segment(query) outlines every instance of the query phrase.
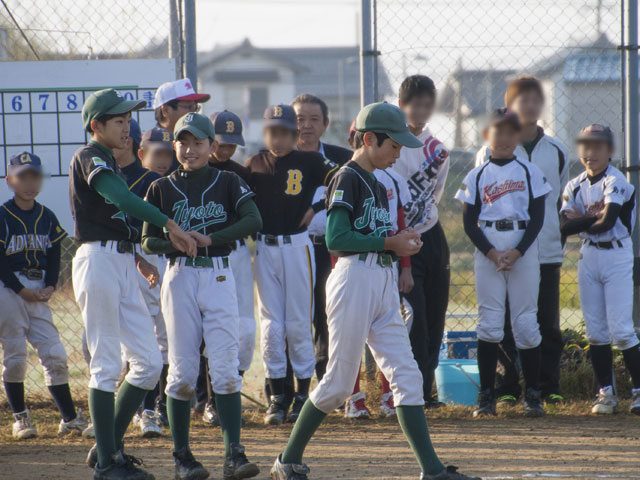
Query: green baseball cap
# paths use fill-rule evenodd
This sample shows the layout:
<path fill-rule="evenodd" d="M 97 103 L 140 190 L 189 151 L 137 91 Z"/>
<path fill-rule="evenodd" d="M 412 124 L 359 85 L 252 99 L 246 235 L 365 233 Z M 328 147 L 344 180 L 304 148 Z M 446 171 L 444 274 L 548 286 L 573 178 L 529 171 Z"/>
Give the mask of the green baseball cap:
<path fill-rule="evenodd" d="M 355 130 L 362 132 L 371 132 L 387 134 L 391 138 L 402 145 L 411 148 L 416 148 L 423 147 L 424 143 L 422 142 L 410 132 L 406 116 L 403 110 L 396 106 L 385 102 L 379 102 L 370 104 L 361 109 L 356 118 L 355 123 Z"/>
<path fill-rule="evenodd" d="M 105 89 L 94 92 L 90 95 L 84 103 L 82 110 L 82 117 L 84 128 L 87 129 L 90 125 L 92 120 L 100 117 L 104 115 L 118 115 L 127 113 L 144 107 L 147 102 L 143 100 L 127 100 L 114 89 Z"/>
<path fill-rule="evenodd" d="M 181 117 L 177 122 L 174 128 L 174 138 L 177 140 L 179 136 L 183 131 L 187 131 L 193 134 L 197 139 L 203 139 L 209 137 L 213 142 L 215 139 L 215 133 L 213 125 L 210 119 L 206 116 L 200 113 L 190 112 Z"/>

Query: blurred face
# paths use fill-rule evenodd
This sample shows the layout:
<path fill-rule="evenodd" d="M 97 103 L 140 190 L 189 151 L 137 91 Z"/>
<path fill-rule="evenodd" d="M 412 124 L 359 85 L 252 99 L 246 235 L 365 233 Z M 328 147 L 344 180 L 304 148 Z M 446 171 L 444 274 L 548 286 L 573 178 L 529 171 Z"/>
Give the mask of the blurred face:
<path fill-rule="evenodd" d="M 368 132 L 364 137 L 364 143 L 368 153 L 368 157 L 372 165 L 377 169 L 383 170 L 392 166 L 400 156 L 400 152 L 402 148 L 401 144 L 390 138 L 385 139 L 382 144 L 378 147 L 378 141 L 374 133 Z"/>
<path fill-rule="evenodd" d="M 281 157 L 286 155 L 295 149 L 297 141 L 297 137 L 296 132 L 293 131 L 284 127 L 269 127 L 264 129 L 263 138 L 266 147 L 275 157 Z"/>
<path fill-rule="evenodd" d="M 135 160 L 135 157 L 132 150 L 133 146 L 133 139 L 130 137 L 128 137 L 123 148 L 116 148 L 112 149 L 114 157 L 116 161 L 120 166 L 127 165 Z"/>
<path fill-rule="evenodd" d="M 188 113 L 198 111 L 198 104 L 194 101 L 187 101 L 179 100 L 175 109 L 170 106 L 166 104 L 161 107 L 164 115 L 166 127 L 164 124 L 162 125 L 170 131 L 173 131 L 177 120 Z"/>
<path fill-rule="evenodd" d="M 487 130 L 485 134 L 487 142 L 491 150 L 492 157 L 502 159 L 508 159 L 513 157 L 514 150 L 520 142 L 520 132 L 510 124 L 506 123 L 501 123 L 501 124 L 490 126 Z"/>
<path fill-rule="evenodd" d="M 129 135 L 130 129 L 131 113 L 126 114 L 112 118 L 104 123 L 94 120 L 91 123 L 91 128 L 94 132 L 92 137 L 105 147 L 111 150 L 118 149 L 125 149 L 127 142 L 130 138 Z"/>
<path fill-rule="evenodd" d="M 529 125 L 536 124 L 541 115 L 543 106 L 544 105 L 542 97 L 537 92 L 532 90 L 528 90 L 523 92 L 515 98 L 509 108 L 513 110 L 517 114 L 521 124 L 524 125 Z"/>
<path fill-rule="evenodd" d="M 186 131 L 181 133 L 179 137 L 174 143 L 177 157 L 184 170 L 189 171 L 197 170 L 207 165 L 210 154 L 215 153 L 217 142 L 211 142 L 210 138 L 199 139 L 189 132 Z"/>
<path fill-rule="evenodd" d="M 400 102 L 399 103 L 400 108 L 405 111 L 410 125 L 415 129 L 423 130 L 432 114 L 435 106 L 435 98 L 430 95 L 423 95 L 414 97 L 408 103 Z"/>
<path fill-rule="evenodd" d="M 139 155 L 143 166 L 149 170 L 157 173 L 163 176 L 166 176 L 173 163 L 173 150 L 162 149 L 158 148 L 147 148 L 145 149 L 139 149 Z"/>
<path fill-rule="evenodd" d="M 16 176 L 8 176 L 6 180 L 9 186 L 14 192 L 17 198 L 24 201 L 34 201 L 42 188 L 43 178 L 42 174 L 31 170 L 28 170 Z"/>
<path fill-rule="evenodd" d="M 605 170 L 608 167 L 610 158 L 613 153 L 613 149 L 607 142 L 595 140 L 591 140 L 578 143 L 577 148 L 579 158 L 589 175 L 593 176 L 598 174 Z"/>
<path fill-rule="evenodd" d="M 230 160 L 235 153 L 238 145 L 232 144 L 220 144 L 217 149 L 215 153 L 211 157 L 212 161 L 221 163 Z"/>
<path fill-rule="evenodd" d="M 307 145 L 316 149 L 321 137 L 325 132 L 328 126 L 328 122 L 325 122 L 320 105 L 311 103 L 296 103 L 293 107 L 297 116 L 297 122 L 299 134 L 298 143 L 302 145 Z"/>

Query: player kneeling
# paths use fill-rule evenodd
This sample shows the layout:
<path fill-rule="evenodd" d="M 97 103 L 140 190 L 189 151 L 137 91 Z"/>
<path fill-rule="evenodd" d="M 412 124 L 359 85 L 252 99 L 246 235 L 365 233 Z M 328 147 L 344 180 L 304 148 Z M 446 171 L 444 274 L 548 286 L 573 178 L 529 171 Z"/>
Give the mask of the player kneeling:
<path fill-rule="evenodd" d="M 540 348 L 541 338 L 537 318 L 539 279 L 540 274 L 537 238 L 544 221 L 545 199 L 551 188 L 539 168 L 529 162 L 524 162 L 515 157 L 514 152 L 520 140 L 520 126 L 517 115 L 503 107 L 493 112 L 485 135 L 492 153 L 488 162 L 469 171 L 455 197 L 463 203 L 463 219 L 465 232 L 476 247 L 474 268 L 479 315 L 477 330 L 478 340 L 478 362 L 481 384 L 475 416 L 495 414 L 495 376 L 499 343 L 503 339 L 506 302 L 508 296 L 515 343 L 519 350 L 526 387 L 523 412 L 528 416 L 544 416 L 539 386 L 541 353 Z"/>
<path fill-rule="evenodd" d="M 578 266 L 578 278 L 580 298 L 593 367 L 600 389 L 592 408 L 592 413 L 603 414 L 615 413 L 618 404 L 614 387 L 611 342 L 621 349 L 625 363 L 631 375 L 633 387 L 632 392 L 631 412 L 640 415 L 640 342 L 634 330 L 632 314 L 633 300 L 633 254 L 631 237 L 635 215 L 635 192 L 622 173 L 610 164 L 610 158 L 614 150 L 612 131 L 607 127 L 595 124 L 582 129 L 578 137 L 578 155 L 585 168 L 584 172 L 570 181 L 565 188 L 561 213 L 561 231 L 564 236 L 578 234 L 584 241 Z"/>
<path fill-rule="evenodd" d="M 162 285 L 161 294 L 169 347 L 169 368 L 167 392 L 167 411 L 174 444 L 175 478 L 181 480 L 206 479 L 210 474 L 194 457 L 189 449 L 190 401 L 194 395 L 199 368 L 200 344 L 205 340 L 209 369 L 225 445 L 224 479 L 237 479 L 253 477 L 259 473 L 258 467 L 248 461 L 240 444 L 241 416 L 241 378 L 238 372 L 239 314 L 233 274 L 229 266 L 230 243 L 254 233 L 262 227 L 261 217 L 252 199 L 254 194 L 238 176 L 208 166 L 209 155 L 217 148 L 212 122 L 206 117 L 196 113 L 189 113 L 179 119 L 175 127 L 175 149 L 181 167 L 170 175 L 155 181 L 148 190 L 147 201 L 168 215 L 198 242 L 197 256 L 189 257 L 175 250 L 170 240 L 161 229 L 149 223 L 143 225 L 143 248 L 148 253 L 168 255 L 169 263 Z"/>

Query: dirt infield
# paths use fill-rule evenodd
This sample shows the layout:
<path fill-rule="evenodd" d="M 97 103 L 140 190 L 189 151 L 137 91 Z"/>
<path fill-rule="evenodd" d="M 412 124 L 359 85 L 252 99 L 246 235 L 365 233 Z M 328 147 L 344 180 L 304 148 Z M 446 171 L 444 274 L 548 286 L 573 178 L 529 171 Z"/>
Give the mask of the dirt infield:
<path fill-rule="evenodd" d="M 430 416 L 429 423 L 436 448 L 445 462 L 461 466 L 467 472 L 491 478 L 640 478 L 640 419 L 623 413 L 609 418 L 588 416 L 586 403 L 538 420 L 522 419 L 514 410 L 491 419 L 472 420 L 468 409 L 446 409 Z M 347 422 L 333 414 L 312 439 L 305 458 L 311 468 L 311 479 L 419 479 L 419 469 L 395 420 L 378 420 Z M 60 439 L 56 435 L 56 419 L 54 410 L 38 411 L 35 416 L 41 435 L 36 439 L 18 442 L 10 438 L 10 417 L 3 408 L 0 441 L 0 478 L 21 479 L 91 479 L 91 472 L 84 464 L 84 457 L 91 443 L 78 437 Z M 258 478 L 267 479 L 270 465 L 285 443 L 291 427 L 267 428 L 259 424 L 260 414 L 249 412 L 245 416 L 250 420 L 243 432 L 243 442 L 251 459 L 258 463 L 262 471 Z M 137 431 L 131 429 L 127 438 L 128 452 L 143 458 L 158 480 L 173 479 L 170 436 L 150 441 L 136 438 Z M 220 430 L 204 426 L 198 419 L 193 421 L 192 447 L 196 455 L 210 470 L 213 478 L 221 478 L 222 443 Z"/>

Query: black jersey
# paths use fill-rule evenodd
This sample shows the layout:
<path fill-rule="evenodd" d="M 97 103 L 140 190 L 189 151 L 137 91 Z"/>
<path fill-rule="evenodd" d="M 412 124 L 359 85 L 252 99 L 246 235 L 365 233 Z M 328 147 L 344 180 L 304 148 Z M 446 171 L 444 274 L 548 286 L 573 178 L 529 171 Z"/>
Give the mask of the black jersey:
<path fill-rule="evenodd" d="M 253 156 L 247 161 L 246 166 L 250 171 L 250 179 L 249 184 L 256 194 L 256 202 L 263 220 L 262 233 L 274 235 L 289 235 L 304 232 L 306 227 L 298 227 L 305 213 L 311 205 L 316 188 L 327 184 L 337 169 L 337 165 L 316 152 L 307 152 L 295 150 L 282 157 L 276 157 L 269 152 L 261 152 Z"/>
<path fill-rule="evenodd" d="M 128 240 L 135 241 L 139 235 L 139 231 L 130 224 L 125 214 L 95 191 L 91 184 L 96 174 L 102 171 L 111 171 L 123 177 L 111 152 L 105 147 L 92 140 L 88 145 L 82 147 L 76 151 L 71 162 L 69 178 L 69 185 L 72 214 L 75 221 L 75 239 L 79 242 L 86 242 L 108 240 Z"/>
<path fill-rule="evenodd" d="M 195 231 L 207 235 L 223 229 L 236 221 L 238 206 L 255 195 L 239 176 L 230 172 L 224 172 L 211 167 L 204 167 L 194 172 L 188 172 L 180 168 L 166 177 L 160 178 L 151 184 L 145 200 L 154 205 L 186 231 Z M 231 245 L 218 245 L 198 249 L 197 256 L 225 256 L 231 254 Z M 168 238 L 161 228 L 149 224 L 149 232 L 153 237 Z M 185 256 L 184 252 L 175 252 L 166 255 L 170 257 Z"/>
<path fill-rule="evenodd" d="M 121 171 L 128 186 L 130 191 L 141 198 L 145 197 L 151 183 L 162 177 L 157 173 L 149 170 L 143 167 L 140 160 L 136 159 L 133 163 L 121 169 Z M 140 232 L 142 231 L 142 221 L 136 218 L 127 215 L 129 223 Z M 141 241 L 139 237 L 137 241 Z"/>
<path fill-rule="evenodd" d="M 232 172 L 238 175 L 242 179 L 249 184 L 250 178 L 250 172 L 248 168 L 237 162 L 231 159 L 224 162 L 214 162 L 210 161 L 209 164 L 210 166 L 218 169 L 218 170 Z"/>
<path fill-rule="evenodd" d="M 342 207 L 348 210 L 352 229 L 366 236 L 383 237 L 388 237 L 392 235 L 393 229 L 392 218 L 390 213 L 386 189 L 381 183 L 377 181 L 373 174 L 365 170 L 354 161 L 350 161 L 340 169 L 331 181 L 326 196 L 327 210 L 329 214 L 333 208 Z M 354 254 L 354 252 L 332 251 L 333 255 L 340 257 Z"/>

